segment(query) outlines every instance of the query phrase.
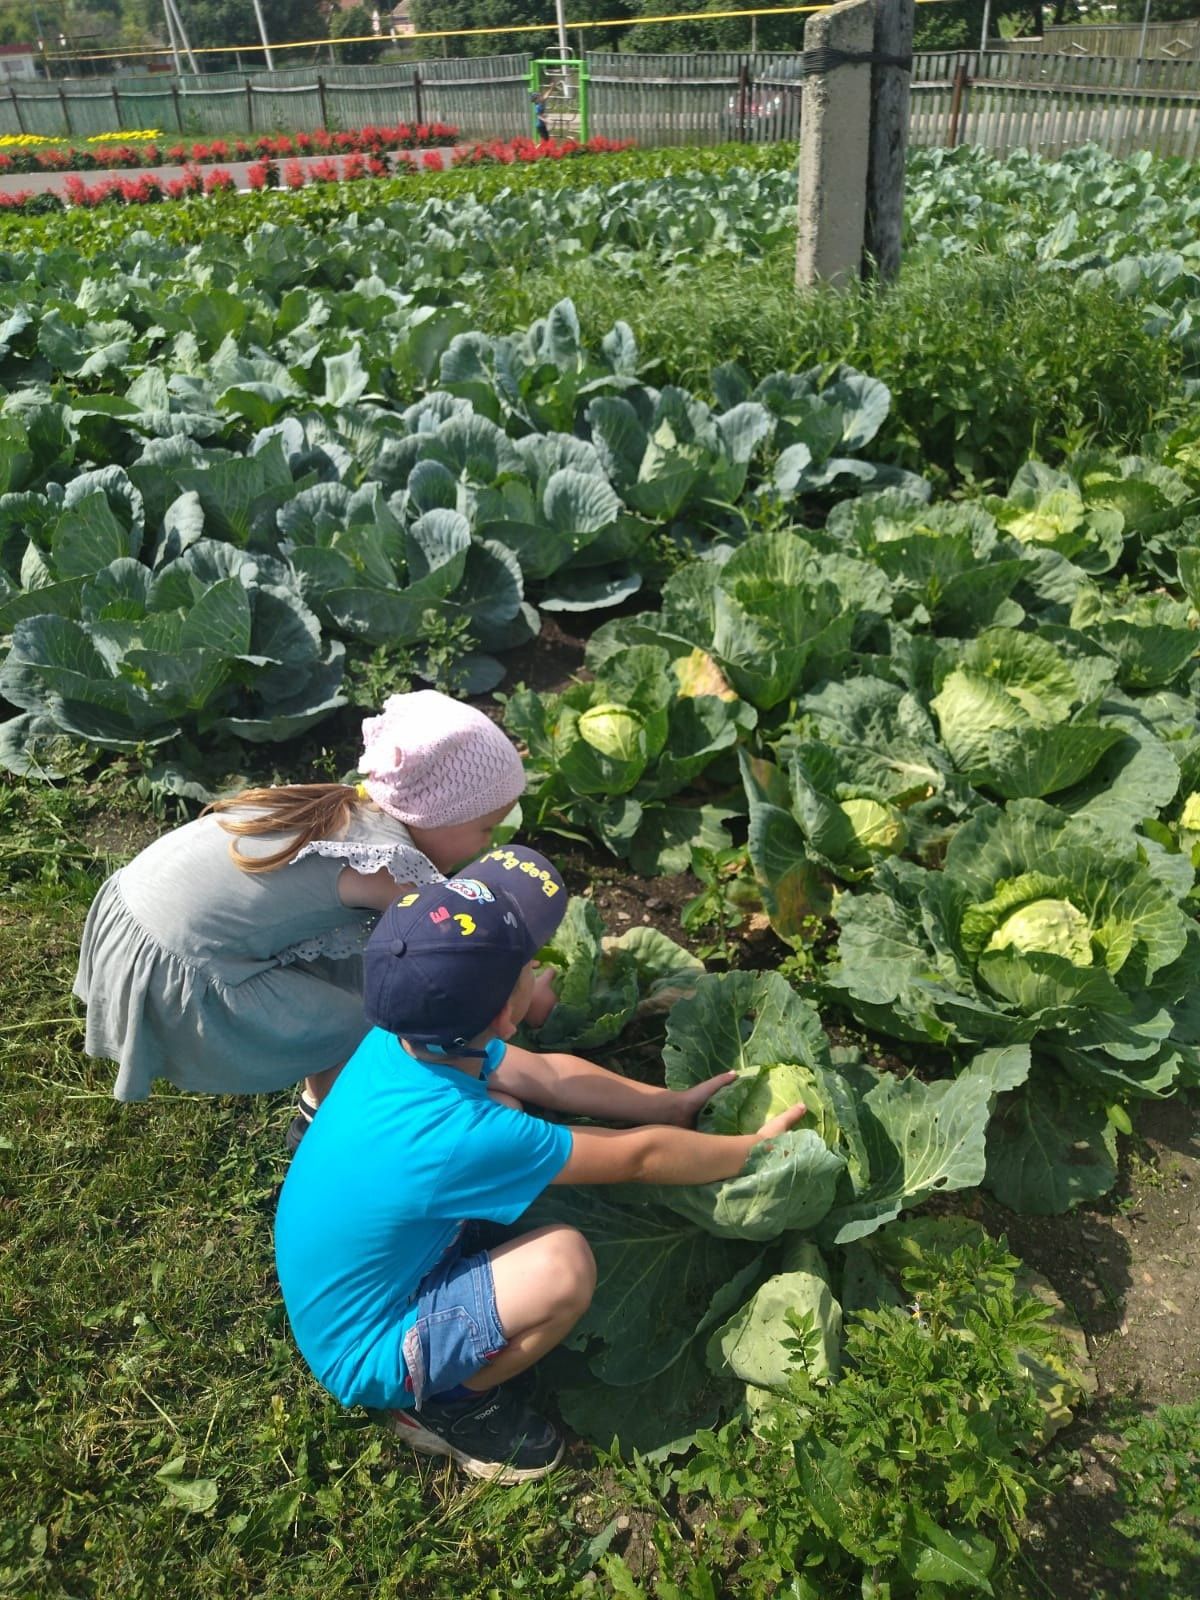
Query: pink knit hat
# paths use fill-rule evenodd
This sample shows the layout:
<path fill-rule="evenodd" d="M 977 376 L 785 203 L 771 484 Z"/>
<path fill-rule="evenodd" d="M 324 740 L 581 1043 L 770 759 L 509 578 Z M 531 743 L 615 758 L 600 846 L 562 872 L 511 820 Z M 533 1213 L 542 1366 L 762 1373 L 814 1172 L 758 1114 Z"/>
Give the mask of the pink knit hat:
<path fill-rule="evenodd" d="M 389 696 L 380 715 L 363 722 L 364 749 L 360 764 L 365 792 L 385 812 L 404 824 L 424 828 L 455 826 L 511 806 L 525 790 L 525 774 L 519 754 L 504 733 L 481 712 L 434 690 Z"/>

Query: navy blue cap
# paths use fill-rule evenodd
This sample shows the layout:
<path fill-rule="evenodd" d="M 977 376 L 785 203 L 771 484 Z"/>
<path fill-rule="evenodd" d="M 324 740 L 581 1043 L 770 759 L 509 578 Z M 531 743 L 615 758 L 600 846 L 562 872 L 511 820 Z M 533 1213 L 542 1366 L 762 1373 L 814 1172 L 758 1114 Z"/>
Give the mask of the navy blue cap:
<path fill-rule="evenodd" d="M 513 844 L 494 848 L 462 870 L 450 883 L 459 892 L 474 898 L 482 884 L 484 890 L 500 890 L 510 895 L 520 907 L 523 919 L 533 938 L 535 951 L 551 941 L 565 914 L 568 895 L 563 879 L 552 863 L 539 853 L 524 846 Z"/>
<path fill-rule="evenodd" d="M 457 879 L 406 893 L 385 912 L 368 941 L 364 965 L 364 1008 L 367 1021 L 405 1039 L 448 1047 L 468 1043 L 488 1027 L 512 995 L 523 968 L 557 927 L 568 899 L 561 878 L 545 858 L 520 846 L 492 852 Z"/>

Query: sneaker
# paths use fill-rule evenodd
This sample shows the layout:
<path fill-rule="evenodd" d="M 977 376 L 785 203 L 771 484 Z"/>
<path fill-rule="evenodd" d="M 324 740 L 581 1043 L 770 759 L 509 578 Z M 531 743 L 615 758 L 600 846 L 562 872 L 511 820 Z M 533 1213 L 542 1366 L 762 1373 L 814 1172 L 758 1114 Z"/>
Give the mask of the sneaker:
<path fill-rule="evenodd" d="M 298 1098 L 296 1111 L 285 1135 L 285 1145 L 289 1155 L 294 1155 L 302 1139 L 310 1126 L 318 1108 L 313 1105 L 302 1092 Z"/>
<path fill-rule="evenodd" d="M 417 1452 L 453 1459 L 468 1475 L 505 1484 L 514 1484 L 544 1477 L 557 1465 L 563 1455 L 564 1439 L 550 1423 L 526 1405 L 508 1386 L 499 1386 L 465 1402 L 440 1404 L 429 1399 L 420 1410 L 391 1411 L 385 1414 L 388 1426 Z"/>

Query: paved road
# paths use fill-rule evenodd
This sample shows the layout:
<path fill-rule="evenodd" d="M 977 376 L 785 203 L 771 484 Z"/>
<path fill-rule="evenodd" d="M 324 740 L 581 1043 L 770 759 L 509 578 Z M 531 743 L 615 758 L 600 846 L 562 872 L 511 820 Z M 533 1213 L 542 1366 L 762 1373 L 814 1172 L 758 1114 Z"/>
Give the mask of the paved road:
<path fill-rule="evenodd" d="M 51 192 L 65 196 L 65 179 L 73 174 L 61 173 L 0 174 L 0 192 L 14 193 L 29 192 L 34 193 Z M 135 179 L 146 175 L 162 182 L 183 176 L 185 169 L 179 166 L 159 166 L 150 168 L 81 171 L 75 175 L 90 187 L 112 178 Z M 198 169 L 203 176 L 219 169 L 229 172 L 238 188 L 249 188 L 247 174 L 252 163 L 232 161 L 200 165 Z M 339 173 L 344 156 L 316 156 L 276 158 L 280 171 L 294 159 L 306 170 L 317 162 L 332 159 L 337 162 Z M 431 152 L 441 159 L 443 166 L 449 166 L 452 149 L 440 148 Z M 420 159 L 430 152 L 413 151 L 413 155 Z"/>

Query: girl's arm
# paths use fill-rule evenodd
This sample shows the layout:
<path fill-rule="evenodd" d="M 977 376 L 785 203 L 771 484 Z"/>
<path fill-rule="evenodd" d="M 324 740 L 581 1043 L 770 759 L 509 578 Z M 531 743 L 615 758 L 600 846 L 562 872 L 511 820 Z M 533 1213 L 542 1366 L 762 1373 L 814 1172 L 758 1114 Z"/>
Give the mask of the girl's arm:
<path fill-rule="evenodd" d="M 572 1185 L 630 1182 L 688 1185 L 719 1181 L 739 1175 L 755 1145 L 783 1134 L 802 1119 L 807 1109 L 801 1102 L 769 1120 L 755 1134 L 730 1136 L 710 1135 L 660 1126 L 624 1130 L 572 1129 L 572 1153 L 553 1184 Z"/>
<path fill-rule="evenodd" d="M 732 1072 L 723 1073 L 683 1092 L 653 1087 L 619 1075 L 576 1056 L 560 1053 L 539 1054 L 511 1046 L 489 1083 L 530 1104 L 576 1116 L 641 1125 L 659 1123 L 690 1127 L 708 1098 L 735 1078 Z"/>
<path fill-rule="evenodd" d="M 414 885 L 398 885 L 386 867 L 372 874 L 361 873 L 350 867 L 342 867 L 337 880 L 337 891 L 340 902 L 349 907 L 384 911 L 402 894 L 410 891 Z"/>

